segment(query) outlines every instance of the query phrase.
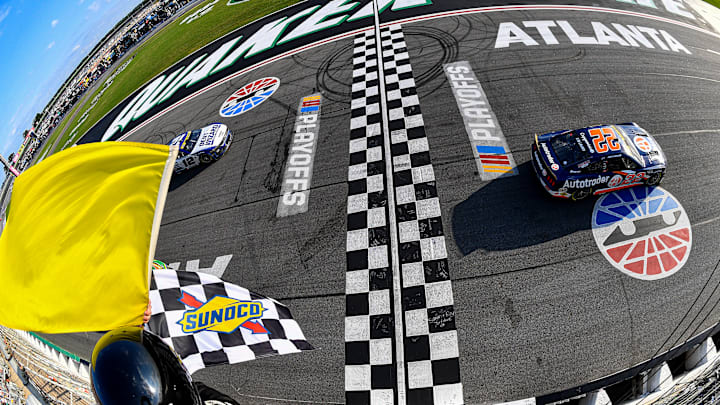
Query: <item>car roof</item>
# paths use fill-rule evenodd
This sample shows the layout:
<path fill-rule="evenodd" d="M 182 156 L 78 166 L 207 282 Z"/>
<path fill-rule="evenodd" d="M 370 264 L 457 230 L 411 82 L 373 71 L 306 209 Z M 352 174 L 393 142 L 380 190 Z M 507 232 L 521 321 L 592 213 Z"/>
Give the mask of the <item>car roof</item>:
<path fill-rule="evenodd" d="M 592 144 L 592 136 L 588 133 L 594 129 L 610 128 L 616 135 L 620 147 L 619 151 L 608 150 L 604 152 L 598 152 L 595 147 L 589 148 L 589 154 L 593 160 L 618 156 L 620 155 L 636 159 L 631 141 L 630 136 L 637 134 L 648 136 L 648 134 L 641 128 L 634 125 L 626 124 L 618 125 L 599 125 L 582 128 L 570 131 L 576 136 L 582 137 L 586 140 L 585 144 Z"/>
<path fill-rule="evenodd" d="M 561 131 L 551 135 L 548 140 L 552 142 L 554 138 L 571 134 L 573 138 L 577 137 L 576 141 L 581 144 L 583 149 L 587 149 L 586 153 L 586 157 L 578 161 L 570 163 L 566 166 L 574 166 L 578 164 L 585 164 L 617 157 L 624 157 L 632 160 L 643 167 L 643 160 L 632 144 L 632 138 L 637 135 L 646 136 L 650 135 L 635 123 L 623 123 L 625 124 L 607 125 L 596 125 L 573 130 Z M 589 131 L 603 128 L 611 128 L 616 135 L 620 146 L 620 150 L 598 153 L 593 144 L 593 138 L 589 135 Z"/>

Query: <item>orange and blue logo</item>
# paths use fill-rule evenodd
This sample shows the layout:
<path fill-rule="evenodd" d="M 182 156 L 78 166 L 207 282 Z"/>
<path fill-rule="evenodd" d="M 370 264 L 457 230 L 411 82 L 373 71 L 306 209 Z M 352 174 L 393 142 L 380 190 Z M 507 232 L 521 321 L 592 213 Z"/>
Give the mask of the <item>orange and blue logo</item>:
<path fill-rule="evenodd" d="M 254 334 L 268 334 L 269 332 L 262 324 L 253 320 L 260 319 L 266 310 L 259 301 L 244 301 L 222 296 L 214 296 L 208 301 L 204 303 L 183 290 L 182 296 L 178 301 L 194 309 L 186 311 L 178 322 L 181 326 L 184 333 L 196 333 L 205 330 L 229 334 L 241 327 L 248 329 Z"/>

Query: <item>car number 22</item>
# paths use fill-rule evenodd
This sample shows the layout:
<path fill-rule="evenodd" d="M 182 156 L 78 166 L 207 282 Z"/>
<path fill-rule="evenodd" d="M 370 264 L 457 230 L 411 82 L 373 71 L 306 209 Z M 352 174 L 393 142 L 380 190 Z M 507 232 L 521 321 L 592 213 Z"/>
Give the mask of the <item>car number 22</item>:
<path fill-rule="evenodd" d="M 621 148 L 619 144 L 615 133 L 612 128 L 608 127 L 602 128 L 596 128 L 589 130 L 589 133 L 593 139 L 593 144 L 598 154 L 599 153 L 604 153 L 609 151 L 619 151 Z"/>
<path fill-rule="evenodd" d="M 638 173 L 629 174 L 624 177 L 621 175 L 617 175 L 612 178 L 608 183 L 608 187 L 615 187 L 632 184 L 639 183 L 647 180 L 647 174 L 643 172 Z"/>

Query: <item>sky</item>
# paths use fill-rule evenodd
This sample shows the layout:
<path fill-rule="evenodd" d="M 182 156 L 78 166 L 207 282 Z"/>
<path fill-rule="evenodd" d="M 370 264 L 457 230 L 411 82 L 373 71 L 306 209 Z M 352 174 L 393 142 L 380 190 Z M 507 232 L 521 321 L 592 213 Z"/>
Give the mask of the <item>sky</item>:
<path fill-rule="evenodd" d="M 0 153 L 5 157 L 18 150 L 23 140 L 22 134 L 25 129 L 29 129 L 36 114 L 41 111 L 80 62 L 94 47 L 100 39 L 138 4 L 141 0 L 14 0 L 8 1 L 0 0 Z"/>

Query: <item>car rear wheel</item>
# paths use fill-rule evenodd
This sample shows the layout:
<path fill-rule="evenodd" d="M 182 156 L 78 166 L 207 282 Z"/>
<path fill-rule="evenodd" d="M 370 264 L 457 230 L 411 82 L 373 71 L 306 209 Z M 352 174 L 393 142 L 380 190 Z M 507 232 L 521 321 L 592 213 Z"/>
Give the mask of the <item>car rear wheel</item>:
<path fill-rule="evenodd" d="M 646 182 L 647 186 L 654 186 L 658 185 L 661 181 L 663 176 L 663 173 L 652 173 Z"/>
<path fill-rule="evenodd" d="M 201 162 L 205 164 L 209 163 L 213 160 L 211 156 L 205 154 L 201 154 L 199 158 Z"/>
<path fill-rule="evenodd" d="M 588 197 L 591 193 L 591 189 L 589 188 L 585 188 L 583 189 L 579 189 L 575 191 L 571 194 L 571 197 L 573 201 L 579 201 L 584 199 Z"/>

